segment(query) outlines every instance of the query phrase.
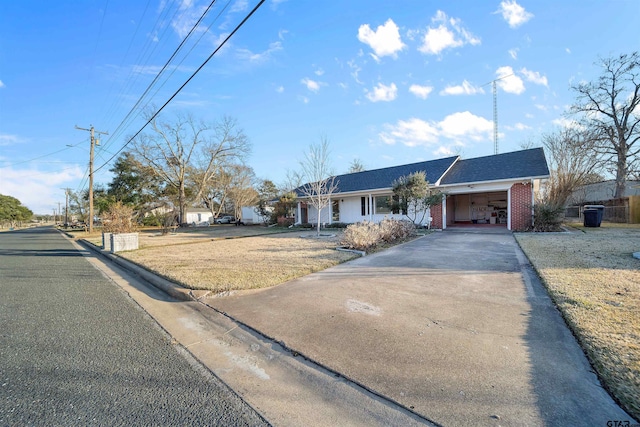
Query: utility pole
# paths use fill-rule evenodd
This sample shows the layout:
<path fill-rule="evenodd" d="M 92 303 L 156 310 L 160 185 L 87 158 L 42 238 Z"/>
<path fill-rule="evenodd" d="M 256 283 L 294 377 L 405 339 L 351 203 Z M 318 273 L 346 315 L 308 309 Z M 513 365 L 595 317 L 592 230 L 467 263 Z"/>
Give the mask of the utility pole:
<path fill-rule="evenodd" d="M 96 132 L 98 134 L 108 135 L 108 132 L 95 131 L 94 127 L 91 125 L 90 129 L 81 128 L 76 125 L 75 128 L 79 130 L 90 131 L 90 151 L 89 174 L 89 233 L 93 233 L 93 217 L 94 219 L 93 210 L 93 173 L 94 151 L 94 146 L 99 144 L 99 140 L 96 140 L 95 136 Z"/>
<path fill-rule="evenodd" d="M 69 222 L 68 219 L 69 200 L 69 196 L 70 188 L 66 188 L 62 189 L 65 190 L 65 196 L 66 200 L 65 205 L 65 228 L 67 227 Z"/>

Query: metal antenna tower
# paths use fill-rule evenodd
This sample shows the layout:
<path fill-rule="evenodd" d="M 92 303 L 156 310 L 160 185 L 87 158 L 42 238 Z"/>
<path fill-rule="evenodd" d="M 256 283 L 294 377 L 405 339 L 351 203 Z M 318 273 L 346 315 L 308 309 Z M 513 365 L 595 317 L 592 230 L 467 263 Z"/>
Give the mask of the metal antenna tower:
<path fill-rule="evenodd" d="M 496 82 L 498 81 L 514 75 L 513 73 L 500 77 L 489 82 L 481 86 L 482 87 L 492 84 L 493 106 L 493 134 L 494 150 L 494 154 L 498 154 L 499 150 L 498 139 L 498 120 L 497 97 L 497 87 Z"/>

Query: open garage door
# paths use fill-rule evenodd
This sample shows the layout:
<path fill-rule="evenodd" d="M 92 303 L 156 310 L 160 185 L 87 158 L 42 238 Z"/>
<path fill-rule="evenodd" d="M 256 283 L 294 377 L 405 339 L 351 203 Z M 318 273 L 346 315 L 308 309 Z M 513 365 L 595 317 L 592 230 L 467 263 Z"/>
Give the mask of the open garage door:
<path fill-rule="evenodd" d="M 495 192 L 490 192 L 472 193 L 451 195 L 447 199 L 447 226 L 451 226 L 467 224 L 486 224 L 503 225 L 506 227 L 508 220 L 508 211 L 507 207 L 508 199 L 507 191 L 499 191 Z"/>

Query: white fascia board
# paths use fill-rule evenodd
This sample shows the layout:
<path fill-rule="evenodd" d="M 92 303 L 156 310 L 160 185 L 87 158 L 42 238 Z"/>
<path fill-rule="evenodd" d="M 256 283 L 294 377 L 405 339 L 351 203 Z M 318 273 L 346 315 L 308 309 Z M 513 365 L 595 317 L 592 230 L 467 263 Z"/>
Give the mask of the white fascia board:
<path fill-rule="evenodd" d="M 447 184 L 438 186 L 438 189 L 449 194 L 460 193 L 467 193 L 484 191 L 488 190 L 495 191 L 506 190 L 516 183 L 529 183 L 531 180 L 548 178 L 546 175 L 545 176 L 513 178 L 501 180 L 480 181 L 456 184 Z"/>
<path fill-rule="evenodd" d="M 440 186 L 440 183 L 442 179 L 460 159 L 460 156 L 456 156 L 458 157 L 452 163 L 436 181 L 433 185 L 436 186 Z"/>

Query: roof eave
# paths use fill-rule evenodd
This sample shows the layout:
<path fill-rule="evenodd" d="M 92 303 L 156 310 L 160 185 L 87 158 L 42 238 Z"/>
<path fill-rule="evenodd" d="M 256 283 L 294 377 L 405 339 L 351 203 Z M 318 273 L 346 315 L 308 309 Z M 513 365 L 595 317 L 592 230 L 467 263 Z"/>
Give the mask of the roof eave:
<path fill-rule="evenodd" d="M 445 188 L 450 187 L 469 185 L 480 185 L 492 183 L 502 183 L 509 182 L 526 181 L 536 179 L 542 179 L 549 178 L 550 175 L 541 175 L 537 176 L 530 176 L 509 178 L 496 180 L 474 181 L 469 181 L 451 184 L 441 184 L 437 187 Z"/>

